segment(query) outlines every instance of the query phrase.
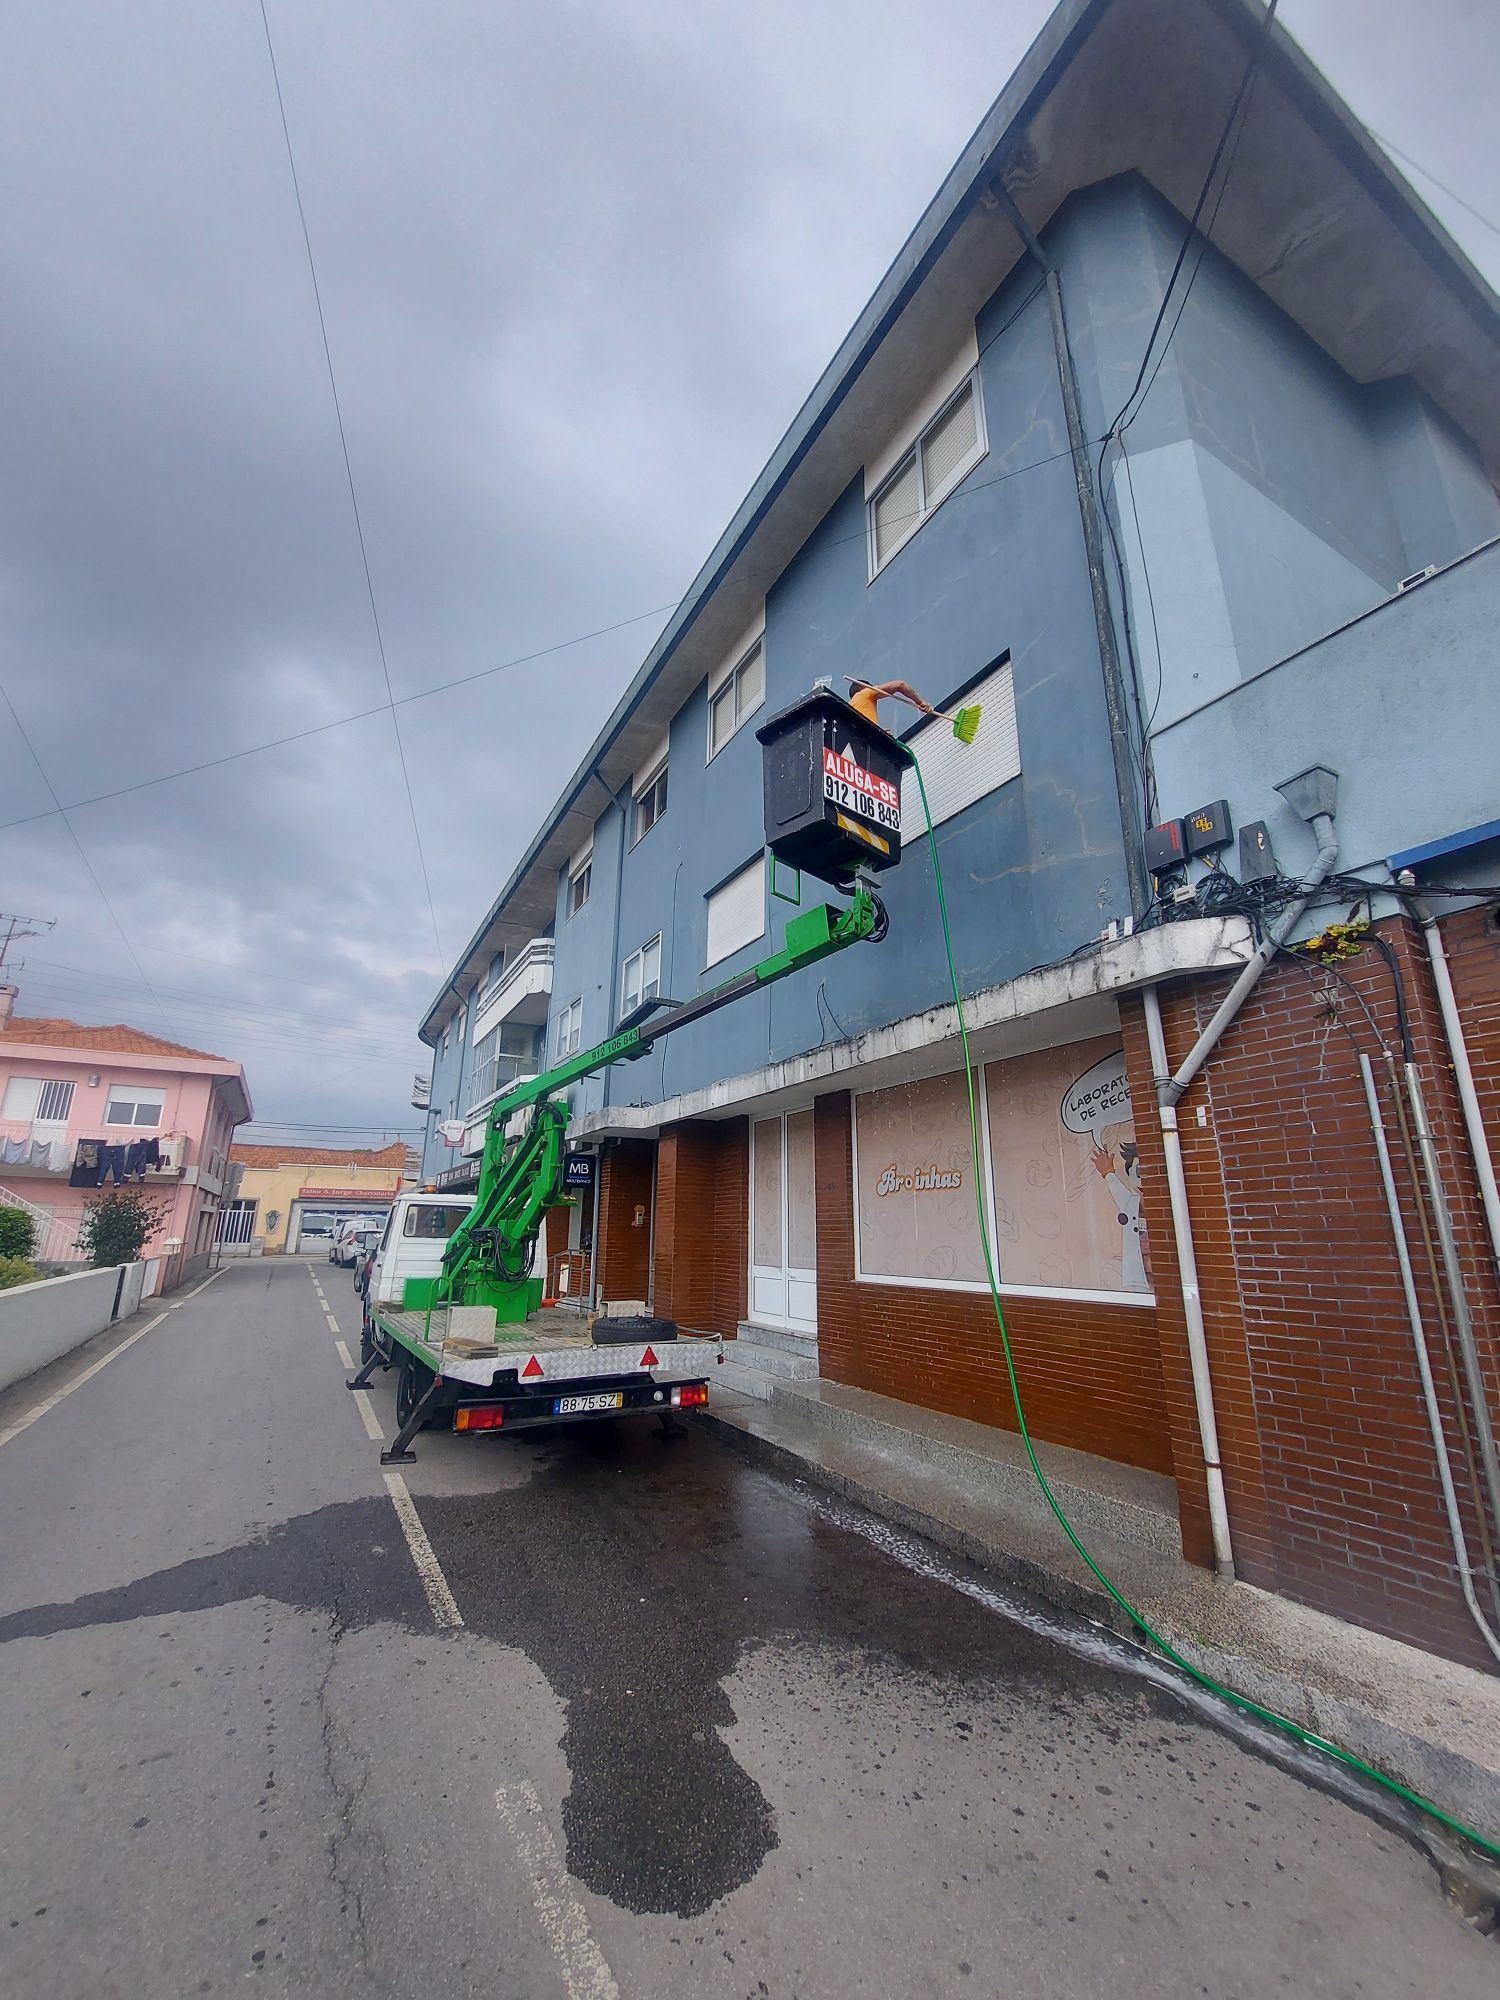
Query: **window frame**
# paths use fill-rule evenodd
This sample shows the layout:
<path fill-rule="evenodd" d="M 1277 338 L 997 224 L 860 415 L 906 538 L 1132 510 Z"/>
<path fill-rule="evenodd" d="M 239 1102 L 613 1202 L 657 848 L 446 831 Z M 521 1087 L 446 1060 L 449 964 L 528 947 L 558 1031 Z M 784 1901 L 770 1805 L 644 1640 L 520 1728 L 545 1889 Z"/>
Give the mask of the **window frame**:
<path fill-rule="evenodd" d="M 705 915 L 705 972 L 733 957 L 766 937 L 768 928 L 768 891 L 765 850 L 761 850 L 704 894 Z M 759 930 L 715 956 L 709 956 L 710 944 L 711 906 L 715 898 L 741 881 L 751 871 L 758 871 L 761 887 Z"/>
<path fill-rule="evenodd" d="M 586 908 L 590 899 L 593 855 L 591 851 L 577 867 L 569 871 L 567 878 L 565 921 L 570 921 Z M 581 897 L 575 894 L 580 883 L 584 886 Z"/>
<path fill-rule="evenodd" d="M 734 665 L 709 683 L 706 726 L 707 730 L 706 763 L 710 763 L 727 747 L 747 721 L 766 704 L 765 636 L 763 630 L 745 649 Z M 714 739 L 714 722 L 715 706 L 727 688 L 734 691 L 734 722 L 727 735 L 716 745 Z M 760 669 L 760 687 L 758 696 L 752 706 L 742 708 L 740 704 L 740 686 L 745 669 L 758 658 Z"/>
<path fill-rule="evenodd" d="M 866 501 L 868 582 L 873 582 L 909 542 L 932 514 L 953 494 L 988 453 L 988 438 L 979 368 L 977 364 L 921 427 Z M 975 445 L 970 455 L 958 463 L 935 496 L 927 494 L 922 447 L 966 394 L 972 399 L 975 415 Z M 918 492 L 918 508 L 905 532 L 882 559 L 878 549 L 877 509 L 883 497 L 914 465 Z"/>
<path fill-rule="evenodd" d="M 580 1050 L 582 1045 L 582 998 L 579 994 L 557 1013 L 555 1024 L 556 1030 L 554 1037 L 555 1059 L 560 1061 Z"/>
<path fill-rule="evenodd" d="M 631 847 L 637 846 L 661 820 L 665 813 L 668 795 L 667 780 L 670 760 L 665 756 L 647 778 L 633 793 L 631 811 Z M 645 803 L 657 793 L 659 786 L 661 791 L 660 801 L 649 824 L 642 826 L 642 811 Z"/>
<path fill-rule="evenodd" d="M 102 1124 L 120 1129 L 146 1129 L 159 1132 L 163 1124 L 165 1108 L 165 1087 L 132 1086 L 128 1082 L 121 1086 L 112 1085 L 108 1086 Z M 148 1103 L 140 1097 L 117 1096 L 117 1089 L 142 1089 L 159 1098 L 160 1102 Z M 131 1105 L 132 1116 L 128 1121 L 111 1117 L 111 1109 L 117 1103 Z M 153 1109 L 157 1115 L 147 1125 L 135 1115 L 142 1109 Z"/>
<path fill-rule="evenodd" d="M 659 997 L 661 992 L 661 948 L 664 934 L 660 930 L 623 961 L 620 969 L 619 1008 L 618 1019 L 624 1019 L 648 1000 Z M 655 984 L 653 992 L 648 994 L 645 990 L 644 963 L 645 955 L 654 949 L 656 953 Z M 628 977 L 630 966 L 639 964 L 641 968 L 639 989 L 634 1000 L 627 1004 Z"/>

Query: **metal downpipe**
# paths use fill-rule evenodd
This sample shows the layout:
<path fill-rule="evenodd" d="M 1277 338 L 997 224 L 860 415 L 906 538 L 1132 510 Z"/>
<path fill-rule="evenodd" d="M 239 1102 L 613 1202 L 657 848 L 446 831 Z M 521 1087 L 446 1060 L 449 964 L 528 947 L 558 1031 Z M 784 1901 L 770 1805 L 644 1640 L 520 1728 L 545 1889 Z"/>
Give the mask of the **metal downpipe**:
<path fill-rule="evenodd" d="M 1221 1577 L 1233 1581 L 1235 1571 L 1195 1248 L 1175 1102 L 1167 1102 L 1160 1095 L 1168 1070 L 1159 994 L 1154 986 L 1146 987 L 1143 998 L 1152 1072 L 1158 1083 L 1158 1105 L 1199 1435 L 1203 1456 L 1215 1567 Z"/>
<path fill-rule="evenodd" d="M 1500 1191 L 1478 1100 L 1469 1053 L 1452 982 L 1448 958 L 1435 914 L 1419 896 L 1410 899 L 1424 935 L 1449 1053 L 1451 1058 L 1496 1267 L 1500 1271 Z"/>
<path fill-rule="evenodd" d="M 1414 1279 L 1410 1255 L 1370 1058 L 1361 1050 L 1359 1062 L 1399 1268 L 1447 1522 L 1465 1602 L 1473 1620 L 1492 1653 L 1500 1661 L 1500 1638 L 1484 1617 L 1476 1595 L 1446 1441 Z"/>

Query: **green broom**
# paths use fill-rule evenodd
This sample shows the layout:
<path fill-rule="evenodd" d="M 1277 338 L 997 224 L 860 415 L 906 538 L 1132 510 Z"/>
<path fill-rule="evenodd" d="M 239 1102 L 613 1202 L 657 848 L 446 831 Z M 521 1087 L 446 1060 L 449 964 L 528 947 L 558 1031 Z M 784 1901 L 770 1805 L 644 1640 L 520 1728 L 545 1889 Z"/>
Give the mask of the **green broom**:
<path fill-rule="evenodd" d="M 977 736 L 982 713 L 982 705 L 961 706 L 951 717 L 944 715 L 941 719 L 952 720 L 954 737 L 965 745 L 971 745 Z"/>

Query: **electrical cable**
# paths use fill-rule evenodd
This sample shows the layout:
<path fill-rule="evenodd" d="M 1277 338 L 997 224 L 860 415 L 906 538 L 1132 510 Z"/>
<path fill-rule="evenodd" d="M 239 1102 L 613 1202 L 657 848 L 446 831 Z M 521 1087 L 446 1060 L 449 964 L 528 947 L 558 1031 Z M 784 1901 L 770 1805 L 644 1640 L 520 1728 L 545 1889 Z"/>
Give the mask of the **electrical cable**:
<path fill-rule="evenodd" d="M 411 821 L 416 851 L 430 916 L 439 969 L 446 964 L 399 721 L 357 495 L 325 316 L 265 0 L 258 2 L 310 276 L 360 556 L 386 694 Z"/>
<path fill-rule="evenodd" d="M 527 653 L 378 705 L 297 730 L 286 735 L 100 793 L 73 800 L 65 808 L 54 793 L 54 807 L 0 822 L 0 832 L 98 803 L 106 802 L 296 743 L 421 700 L 462 687 L 657 616 L 679 610 L 682 599 L 670 604 Z M 1046 455 L 983 480 L 967 480 L 940 504 L 952 505 L 979 492 L 1073 457 L 1070 449 Z M 869 539 L 864 527 L 852 535 L 838 537 L 821 545 L 826 549 Z M 907 516 L 891 517 L 896 520 L 921 518 L 920 509 Z M 1091 438 L 1085 441 L 1089 446 L 1101 440 Z"/>
<path fill-rule="evenodd" d="M 1373 128 L 1365 127 L 1370 134 L 1387 151 L 1415 170 L 1482 225 L 1500 236 L 1500 225 L 1389 139 Z"/>
<path fill-rule="evenodd" d="M 913 755 L 931 859 L 947 969 L 956 1010 L 964 1065 L 978 1230 L 989 1291 L 1000 1338 L 1011 1400 L 1032 1474 L 1051 1511 L 1078 1557 L 1135 1628 L 1197 1686 L 1382 1787 L 1492 1858 L 1500 1861 L 1500 1841 L 1492 1840 L 1419 1793 L 1344 1748 L 1309 1731 L 1291 1719 L 1235 1691 L 1192 1664 L 1123 1594 L 1088 1550 L 1054 1492 L 1040 1464 L 1029 1429 L 1001 1297 L 983 1194 L 984 1156 L 965 1006 L 957 967 L 936 836 L 920 762 Z"/>

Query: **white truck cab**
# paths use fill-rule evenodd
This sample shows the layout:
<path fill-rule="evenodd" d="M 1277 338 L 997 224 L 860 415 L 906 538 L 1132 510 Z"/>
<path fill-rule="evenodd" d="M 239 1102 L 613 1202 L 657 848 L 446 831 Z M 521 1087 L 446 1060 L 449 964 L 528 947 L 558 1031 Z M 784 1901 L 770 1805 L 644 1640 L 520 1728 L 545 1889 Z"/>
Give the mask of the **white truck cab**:
<path fill-rule="evenodd" d="M 401 1194 L 396 1198 L 386 1222 L 372 1271 L 366 1311 L 382 1305 L 400 1308 L 405 1284 L 409 1278 L 435 1278 L 441 1273 L 443 1251 L 448 1240 L 473 1205 L 474 1196 L 422 1192 Z"/>

